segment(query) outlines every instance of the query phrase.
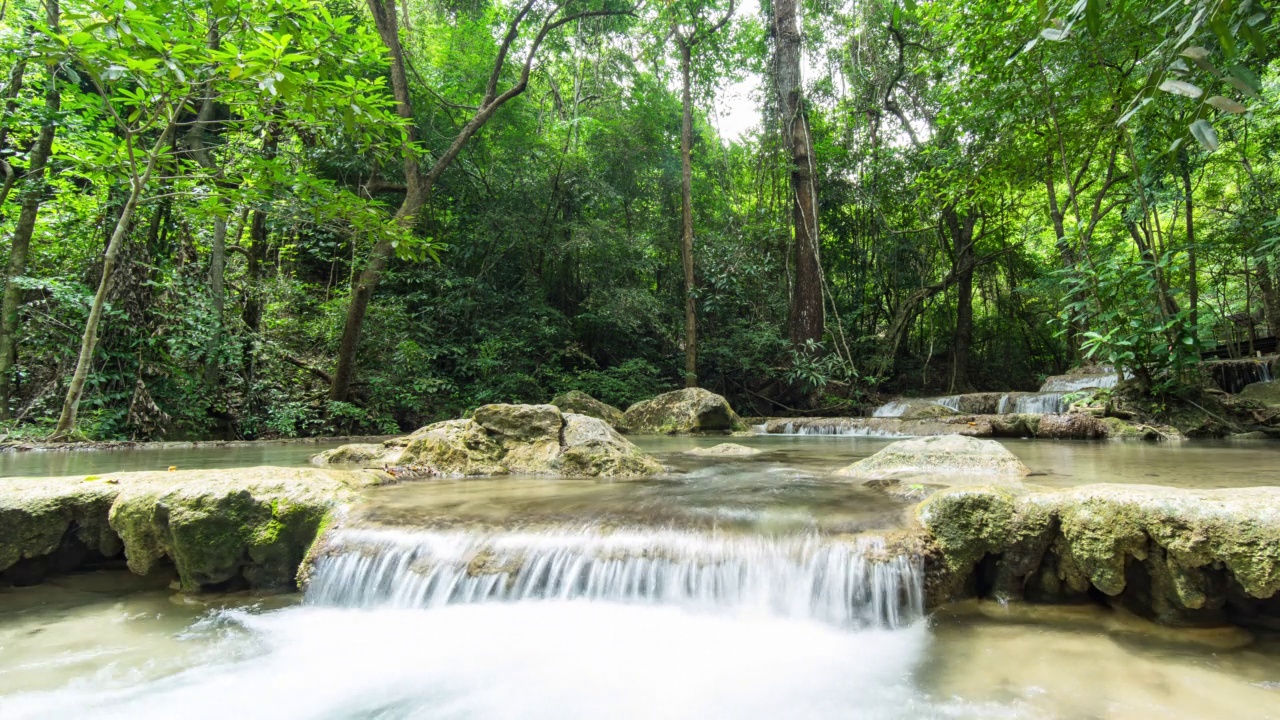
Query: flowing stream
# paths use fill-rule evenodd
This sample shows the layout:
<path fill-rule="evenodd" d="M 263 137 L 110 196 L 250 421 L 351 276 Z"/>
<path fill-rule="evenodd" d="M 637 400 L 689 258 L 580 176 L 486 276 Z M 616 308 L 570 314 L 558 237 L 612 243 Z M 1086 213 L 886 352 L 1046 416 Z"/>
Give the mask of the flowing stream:
<path fill-rule="evenodd" d="M 1098 606 L 1054 608 L 969 602 L 927 614 L 923 610 L 922 559 L 893 540 L 911 504 L 831 481 L 831 471 L 882 448 L 885 441 L 862 438 L 769 436 L 733 439 L 766 452 L 746 459 L 713 459 L 683 454 L 723 438 L 638 438 L 675 472 L 671 477 L 638 483 L 522 477 L 421 482 L 371 490 L 359 513 L 323 540 L 305 592 L 298 596 L 187 596 L 168 589 L 169 577 L 139 578 L 109 570 L 62 577 L 37 587 L 0 590 L 0 718 L 198 718 L 341 720 L 826 718 L 1280 718 L 1280 636 L 1167 630 Z M 1280 483 L 1274 448 L 1267 443 L 1154 445 L 1010 441 L 1007 445 L 1039 473 L 1032 481 L 1059 486 L 1105 481 L 1207 486 Z M 174 450 L 81 454 L 77 473 L 166 463 L 198 468 L 201 458 Z M 15 459 L 29 475 L 51 474 L 40 456 Z M 219 466 L 237 465 L 236 449 L 224 449 Z M 303 462 L 317 447 L 310 446 L 280 464 Z M 261 458 L 248 452 L 238 464 L 259 464 Z"/>

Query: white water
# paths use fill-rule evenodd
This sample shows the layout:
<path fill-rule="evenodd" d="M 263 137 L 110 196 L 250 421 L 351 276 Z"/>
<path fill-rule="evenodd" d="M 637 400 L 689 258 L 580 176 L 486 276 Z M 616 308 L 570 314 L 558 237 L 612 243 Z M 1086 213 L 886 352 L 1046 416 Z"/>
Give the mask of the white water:
<path fill-rule="evenodd" d="M 1115 373 L 1099 375 L 1061 376 L 1048 379 L 1040 388 L 1041 392 L 1074 392 L 1090 388 L 1111 388 L 1116 386 L 1118 381 Z"/>
<path fill-rule="evenodd" d="M 873 413 L 873 417 L 882 418 L 892 418 L 901 417 L 908 408 L 910 404 L 904 401 L 893 400 L 877 408 Z"/>
<path fill-rule="evenodd" d="M 181 670 L 117 669 L 105 658 L 98 673 L 54 690 L 0 695 L 0 717 L 10 720 L 80 717 L 127 720 L 214 719 L 390 720 L 765 719 L 908 718 L 934 714 L 935 707 L 910 679 L 931 641 L 922 614 L 922 579 L 919 559 L 888 555 L 878 537 L 831 543 L 813 534 L 775 539 L 668 530 L 503 532 L 352 529 L 329 536 L 302 606 L 266 613 L 219 611 L 187 630 L 187 640 L 207 645 Z"/>
<path fill-rule="evenodd" d="M 1015 413 L 1022 414 L 1059 414 L 1067 412 L 1068 406 L 1064 399 L 1067 393 L 1063 392 L 1042 392 L 1038 393 L 1030 393 L 1014 397 L 1010 394 L 1003 395 L 1000 399 L 997 410 L 999 414 Z"/>
<path fill-rule="evenodd" d="M 873 413 L 872 417 L 883 418 L 901 418 L 910 406 L 910 401 L 899 399 L 890 401 L 878 407 Z M 960 412 L 961 395 L 955 395 L 935 398 L 920 398 L 916 402 L 926 402 L 948 408 L 956 412 Z"/>
<path fill-rule="evenodd" d="M 887 556 L 882 538 L 862 536 L 850 542 L 832 542 L 811 534 L 778 538 L 661 530 L 625 531 L 600 534 L 599 530 L 485 533 L 469 531 L 413 532 L 380 529 L 339 531 L 326 541 L 325 555 L 318 559 L 306 596 L 307 603 L 354 607 L 436 608 L 452 604 L 576 599 L 675 606 L 703 612 L 746 611 L 849 627 L 901 627 L 923 616 L 922 566 L 919 558 Z"/>
<path fill-rule="evenodd" d="M 783 435 L 810 436 L 837 436 L 879 438 L 904 438 L 910 436 L 906 434 L 888 431 L 878 428 L 861 425 L 858 418 L 833 418 L 830 423 L 813 422 L 802 424 L 797 427 L 795 423 L 788 422 L 782 427 L 782 431 L 774 434 Z"/>
<path fill-rule="evenodd" d="M 210 649 L 208 663 L 143 684 L 127 675 L 95 678 L 58 691 L 0 697 L 0 716 L 10 720 L 44 720 L 75 717 L 114 720 L 221 720 L 230 716 L 240 720 L 519 720 L 656 719 L 905 718 L 922 716 L 910 709 L 922 701 L 908 679 L 928 645 L 927 627 L 850 632 L 817 622 L 746 614 L 695 615 L 679 608 L 574 601 L 449 606 L 431 610 L 368 610 L 303 607 L 259 615 L 236 611 L 224 612 L 204 624 L 203 634 L 221 636 Z"/>

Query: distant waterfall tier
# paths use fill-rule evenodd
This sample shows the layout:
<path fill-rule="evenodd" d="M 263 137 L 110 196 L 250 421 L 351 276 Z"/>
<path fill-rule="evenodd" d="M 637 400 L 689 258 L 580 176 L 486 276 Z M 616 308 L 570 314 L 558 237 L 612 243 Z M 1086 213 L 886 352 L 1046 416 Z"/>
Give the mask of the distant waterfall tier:
<path fill-rule="evenodd" d="M 1006 394 L 1000 398 L 997 409 L 998 414 L 1016 413 L 1021 414 L 1059 414 L 1067 412 L 1068 404 L 1065 399 L 1067 392 L 1039 392 L 1037 393 L 1026 393 Z"/>
<path fill-rule="evenodd" d="M 697 610 L 753 610 L 853 627 L 900 627 L 923 615 L 923 565 L 918 555 L 890 553 L 883 538 L 862 536 L 842 541 L 813 534 L 779 537 L 688 532 L 666 529 L 602 532 L 597 529 L 499 532 L 473 531 L 405 531 L 381 528 L 337 530 L 325 539 L 312 568 L 305 596 L 307 603 L 353 607 L 433 607 L 451 604 L 550 599 L 571 599 L 681 605 Z"/>

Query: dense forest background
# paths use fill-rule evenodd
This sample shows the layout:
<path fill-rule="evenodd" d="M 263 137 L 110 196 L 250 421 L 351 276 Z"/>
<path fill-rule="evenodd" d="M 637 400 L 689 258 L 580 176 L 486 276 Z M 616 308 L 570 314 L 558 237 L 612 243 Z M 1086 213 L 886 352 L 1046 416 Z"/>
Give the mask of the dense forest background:
<path fill-rule="evenodd" d="M 249 0 L 3 0 L 0 52 L 0 263 L 6 270 L 0 321 L 0 434 L 144 439 L 398 432 L 494 401 L 538 401 L 573 388 L 620 406 L 690 383 L 724 394 L 745 414 L 848 413 L 887 393 L 1033 389 L 1043 377 L 1085 362 L 1115 362 L 1147 393 L 1176 393 L 1195 384 L 1200 351 L 1232 336 L 1280 332 L 1280 184 L 1271 3 L 1248 0 L 1017 2 L 1001 0 L 775 0 L 743 5 L 724 0 Z M 729 88 L 748 81 L 761 122 L 741 137 L 719 131 Z"/>

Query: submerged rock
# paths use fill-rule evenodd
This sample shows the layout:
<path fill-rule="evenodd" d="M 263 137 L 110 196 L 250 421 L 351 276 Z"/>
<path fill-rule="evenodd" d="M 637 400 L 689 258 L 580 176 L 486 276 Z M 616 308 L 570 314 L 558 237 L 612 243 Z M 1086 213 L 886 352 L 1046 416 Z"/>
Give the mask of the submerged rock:
<path fill-rule="evenodd" d="M 574 390 L 557 396 L 550 403 L 555 406 L 563 413 L 570 413 L 589 416 L 603 420 L 615 429 L 624 432 L 628 431 L 624 413 L 615 407 L 598 400 L 586 393 Z"/>
<path fill-rule="evenodd" d="M 1157 486 L 1100 484 L 1055 491 L 1038 491 L 1023 487 L 979 487 L 945 490 L 921 503 L 915 514 L 935 546 L 930 555 L 930 596 L 934 603 L 953 597 L 986 593 L 1009 599 L 1062 600 L 1097 592 L 1147 616 L 1170 624 L 1220 623 L 1225 617 L 1267 612 L 1263 603 L 1280 591 L 1280 488 L 1248 488 L 1224 490 L 1190 490 Z"/>
<path fill-rule="evenodd" d="M 316 456 L 312 462 L 319 464 L 351 463 L 374 468 L 387 467 L 398 476 L 472 476 L 510 474 L 548 474 L 578 476 L 609 476 L 650 475 L 662 472 L 664 468 L 601 419 L 573 413 L 563 414 L 555 405 L 514 405 L 496 404 L 478 408 L 471 419 L 458 419 L 434 423 L 407 436 L 383 442 L 381 451 L 365 446 L 345 446 Z"/>
<path fill-rule="evenodd" d="M 172 562 L 184 590 L 248 587 L 277 590 L 294 588 L 296 569 L 330 514 L 354 498 L 354 488 L 388 481 L 386 474 L 298 468 L 261 467 L 226 470 L 122 473 L 101 476 L 0 480 L 0 573 L 25 563 L 61 558 L 69 564 L 49 571 L 70 571 L 88 561 L 124 555 L 134 573 L 147 574 L 163 559 Z M 74 549 L 81 553 L 73 558 L 67 555 Z"/>
<path fill-rule="evenodd" d="M 946 435 L 905 440 L 893 443 L 874 454 L 836 472 L 840 476 L 870 480 L 879 479 L 928 476 L 971 476 L 1019 478 L 1030 474 L 1031 470 L 1015 455 L 998 442 L 959 435 Z"/>
<path fill-rule="evenodd" d="M 686 451 L 685 454 L 709 457 L 747 457 L 761 454 L 765 451 L 733 443 L 722 443 L 711 447 L 703 448 L 696 448 Z"/>
<path fill-rule="evenodd" d="M 687 388 L 682 390 L 666 393 L 631 406 L 625 413 L 626 422 L 632 432 L 652 434 L 681 434 L 746 430 L 746 426 L 723 397 L 701 388 Z"/>

